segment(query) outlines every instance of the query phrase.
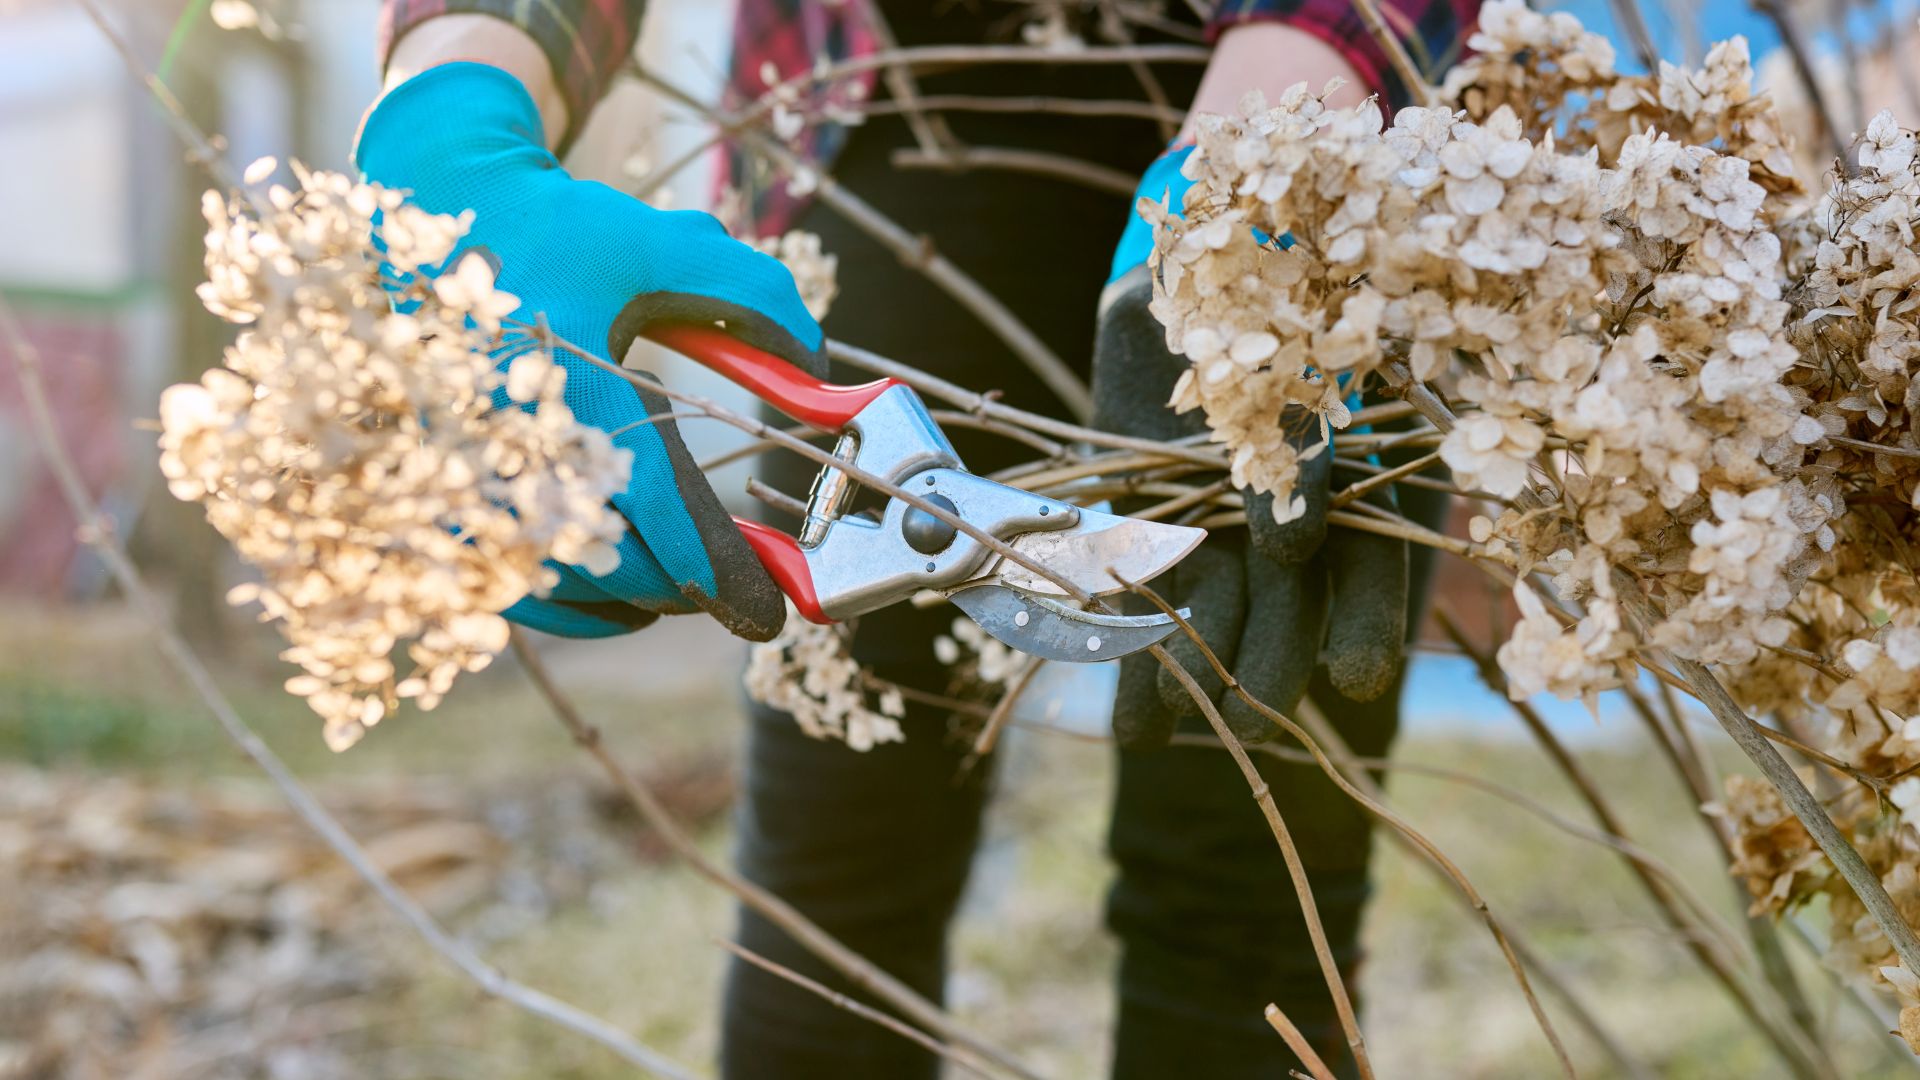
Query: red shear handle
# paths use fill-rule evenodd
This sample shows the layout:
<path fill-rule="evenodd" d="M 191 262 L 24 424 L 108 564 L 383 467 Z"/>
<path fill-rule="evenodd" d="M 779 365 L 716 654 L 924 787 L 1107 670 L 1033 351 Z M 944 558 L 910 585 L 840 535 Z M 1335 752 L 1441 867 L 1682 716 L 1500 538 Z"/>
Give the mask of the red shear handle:
<path fill-rule="evenodd" d="M 846 386 L 820 381 L 783 359 L 745 343 L 713 325 L 676 324 L 648 327 L 643 336 L 689 357 L 747 389 L 788 416 L 824 430 L 837 433 L 879 395 L 899 382 L 889 377 L 865 384 Z"/>
<path fill-rule="evenodd" d="M 796 609 L 810 622 L 823 625 L 833 622 L 821 611 L 812 578 L 803 553 L 794 538 L 773 527 L 735 516 L 734 521 L 766 571 L 776 584 L 792 601 Z"/>

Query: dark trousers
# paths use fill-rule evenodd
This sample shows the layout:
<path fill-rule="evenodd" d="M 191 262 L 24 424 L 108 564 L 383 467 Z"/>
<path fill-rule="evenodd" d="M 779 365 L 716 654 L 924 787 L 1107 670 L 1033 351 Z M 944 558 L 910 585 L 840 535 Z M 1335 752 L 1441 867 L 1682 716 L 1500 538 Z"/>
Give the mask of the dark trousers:
<path fill-rule="evenodd" d="M 1294 1061 L 1261 1014 L 1274 1001 L 1319 1045 L 1343 1043 L 1276 843 L 1232 760 L 1218 748 L 1121 753 L 1109 845 L 1118 871 L 1106 917 L 1122 946 L 1114 1076 L 1206 1080 L 1283 1077 Z M 947 927 L 967 880 L 992 769 L 955 784 L 965 745 L 949 737 L 949 717 L 915 706 L 904 724 L 908 740 L 864 753 L 806 737 L 787 715 L 751 709 L 738 858 L 743 873 L 792 902 L 840 939 L 933 1000 L 942 998 Z M 898 173 L 889 154 L 911 140 L 898 120 L 875 119 L 856 131 L 833 171 L 841 182 L 932 243 L 1007 304 L 1062 357 L 1084 366 L 1091 358 L 1095 302 L 1131 201 L 1057 180 L 1004 173 Z M 804 222 L 839 259 L 840 299 L 825 325 L 830 334 L 1030 408 L 1059 410 L 1024 367 L 974 316 L 831 211 L 817 207 Z M 735 964 L 727 983 L 722 1048 L 724 1075 L 738 1079 L 934 1077 L 935 1059 L 901 1038 L 748 965 Z M 1363 813 L 1316 770 L 1256 755 L 1307 865 L 1321 915 L 1343 965 L 1352 968 L 1368 885 L 1369 829 Z M 1137 174 L 1160 150 L 1160 134 L 1142 122 L 1032 117 L 967 117 L 961 136 L 974 144 L 1046 146 Z M 897 606 L 862 618 L 854 652 L 885 678 L 940 693 L 949 679 L 930 649 L 956 613 Z M 1034 69 L 1010 75 L 1002 68 L 992 86 L 936 81 L 935 91 L 1116 96 L 1138 92 L 1126 70 Z M 1397 692 L 1366 706 L 1344 700 L 1321 679 L 1311 692 L 1360 755 L 1384 754 L 1398 724 Z M 745 945 L 845 992 L 852 989 L 775 927 L 743 911 L 738 932 Z M 982 473 L 1031 455 L 1026 449 L 956 429 L 950 433 L 971 470 Z M 769 463 L 762 474 L 777 488 L 803 495 L 814 469 L 792 458 Z M 1174 101 L 1189 100 L 1196 70 L 1165 72 Z"/>

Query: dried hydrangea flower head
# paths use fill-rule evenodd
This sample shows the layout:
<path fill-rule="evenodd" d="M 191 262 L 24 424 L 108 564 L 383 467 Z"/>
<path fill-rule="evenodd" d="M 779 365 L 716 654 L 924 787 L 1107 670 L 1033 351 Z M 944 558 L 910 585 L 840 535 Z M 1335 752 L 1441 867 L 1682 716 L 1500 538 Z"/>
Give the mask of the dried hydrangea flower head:
<path fill-rule="evenodd" d="M 1473 540 L 1516 561 L 1522 619 L 1497 654 L 1516 696 L 1545 691 L 1587 701 L 1626 678 L 1649 647 L 1711 665 L 1746 707 L 1775 717 L 1864 775 L 1898 777 L 1920 768 L 1920 438 L 1914 426 L 1920 334 L 1920 143 L 1886 114 L 1875 118 L 1816 199 L 1794 177 L 1790 143 L 1739 39 L 1717 44 L 1697 71 L 1666 64 L 1648 76 L 1620 76 L 1610 46 L 1572 20 L 1504 0 L 1484 7 L 1474 50 L 1442 87 L 1445 108 L 1402 110 L 1385 129 L 1375 106 L 1335 111 L 1303 86 L 1200 122 L 1182 217 L 1149 202 L 1139 209 L 1156 227 L 1154 308 L 1174 350 L 1192 361 L 1170 404 L 1203 411 L 1214 439 L 1230 448 L 1234 482 L 1274 493 L 1281 517 L 1297 511 L 1298 460 L 1278 430 L 1282 409 L 1300 404 L 1341 425 L 1330 375 L 1378 383 L 1390 363 L 1442 384 L 1460 414 L 1440 450 L 1459 483 L 1505 505 L 1473 523 Z M 1828 894 L 1836 905 L 1830 963 L 1884 988 L 1892 950 L 1783 807 L 1736 787 L 1726 803 L 1742 874 L 1769 911 Z M 1920 780 L 1889 789 L 1897 815 L 1879 813 L 1877 792 L 1842 773 L 1832 812 L 1902 905 L 1920 915 Z M 1660 617 L 1642 637 L 1622 614 L 1621 581 L 1653 597 Z"/>
<path fill-rule="evenodd" d="M 970 618 L 962 616 L 955 618 L 951 626 L 951 634 L 936 637 L 933 642 L 934 655 L 943 665 L 960 670 L 966 679 L 974 683 L 991 686 L 1005 686 L 1024 669 L 1031 659 L 994 638 Z"/>
<path fill-rule="evenodd" d="M 904 700 L 898 689 L 889 687 L 872 696 L 871 704 L 863 671 L 848 650 L 848 628 L 813 624 L 791 608 L 781 633 L 767 642 L 752 645 L 744 683 L 750 699 L 789 713 L 810 738 L 843 740 L 850 749 L 863 752 L 880 744 L 905 740 L 899 721 L 905 714 Z"/>
<path fill-rule="evenodd" d="M 234 602 L 257 601 L 290 642 L 282 656 L 304 669 L 286 685 L 323 717 L 328 745 L 343 750 L 406 698 L 432 709 L 460 672 L 481 670 L 508 642 L 504 608 L 551 583 L 545 560 L 605 567 L 624 525 L 605 500 L 627 482 L 629 460 L 603 432 L 577 423 L 561 398 L 566 373 L 532 342 L 518 342 L 504 371 L 495 369 L 502 320 L 519 302 L 493 288 L 493 269 L 473 254 L 434 277 L 459 243 L 470 218 L 428 214 L 404 202 L 402 193 L 295 165 L 296 186 L 205 196 L 207 281 L 198 291 L 208 310 L 246 329 L 199 381 L 170 387 L 161 397 L 161 466 L 174 496 L 203 504 L 210 522 L 260 574 L 260 581 L 234 590 Z M 273 172 L 270 160 L 248 170 L 249 184 Z M 409 667 L 397 668 L 393 652 L 403 644 Z"/>

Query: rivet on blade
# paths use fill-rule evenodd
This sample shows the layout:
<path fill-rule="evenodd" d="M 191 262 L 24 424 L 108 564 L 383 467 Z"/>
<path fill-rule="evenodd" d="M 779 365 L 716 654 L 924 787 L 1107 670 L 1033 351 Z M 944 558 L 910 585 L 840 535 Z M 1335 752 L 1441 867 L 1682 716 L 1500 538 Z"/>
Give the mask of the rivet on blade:
<path fill-rule="evenodd" d="M 1024 609 L 1015 613 L 1013 620 L 1016 626 L 1023 627 L 1027 625 L 1029 621 L 1029 615 Z"/>
<path fill-rule="evenodd" d="M 1098 651 L 1102 644 L 1101 639 L 1097 636 L 1090 636 L 1087 640 L 1087 647 L 1089 651 Z"/>

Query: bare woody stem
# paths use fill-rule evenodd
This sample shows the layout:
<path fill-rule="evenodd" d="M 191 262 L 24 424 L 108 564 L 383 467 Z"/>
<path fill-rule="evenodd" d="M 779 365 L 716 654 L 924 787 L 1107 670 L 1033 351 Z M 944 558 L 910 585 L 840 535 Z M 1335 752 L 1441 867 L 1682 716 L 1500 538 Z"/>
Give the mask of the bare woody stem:
<path fill-rule="evenodd" d="M 1615 23 L 1627 36 L 1642 67 L 1650 74 L 1656 73 L 1661 57 L 1637 0 L 1609 0 Z"/>
<path fill-rule="evenodd" d="M 1835 159 L 1844 160 L 1847 155 L 1847 137 L 1832 111 L 1813 64 L 1810 49 L 1804 33 L 1786 0 L 1750 0 L 1753 7 L 1774 23 L 1791 58 L 1809 102 L 1818 117 L 1831 154 Z"/>
<path fill-rule="evenodd" d="M 267 776 L 294 812 L 434 953 L 487 994 L 599 1044 L 637 1068 L 677 1080 L 690 1080 L 695 1075 L 606 1021 L 506 976 L 443 928 L 417 901 L 400 888 L 238 714 L 201 660 L 178 633 L 115 536 L 113 526 L 89 494 L 55 424 L 40 371 L 40 357 L 19 326 L 10 306 L 0 297 L 0 337 L 8 342 L 36 441 L 79 525 L 79 536 L 100 557 L 128 600 L 148 625 L 162 654 L 195 692 L 228 739 Z"/>
<path fill-rule="evenodd" d="M 780 432 L 759 420 L 740 415 L 708 399 L 668 388 L 600 358 L 555 335 L 550 342 L 589 363 L 762 438 L 770 440 L 817 463 L 838 469 L 856 482 L 925 511 L 956 528 L 1002 556 L 1060 587 L 1066 594 L 1087 605 L 1098 604 L 1084 590 L 947 509 L 813 445 Z M 1328 986 L 1363 1079 L 1373 1076 L 1355 1013 L 1321 925 L 1304 868 L 1267 787 L 1213 705 L 1192 677 L 1157 644 L 1151 651 L 1186 688 L 1240 764 L 1286 860 Z M 916 1021 L 958 1043 L 963 1041 L 946 1023 L 945 1015 L 935 1012 L 930 1016 L 912 1015 Z M 1218 667 L 1218 659 L 1209 652 L 1209 657 Z M 978 1044 L 964 1042 L 978 1051 Z M 1264 704 L 1248 699 L 1265 710 Z"/>
<path fill-rule="evenodd" d="M 1351 0 L 1352 6 L 1375 41 L 1383 51 L 1393 69 L 1404 85 L 1411 100 L 1417 105 L 1431 105 L 1435 100 L 1434 91 L 1407 51 L 1404 44 L 1387 23 L 1376 0 Z"/>
<path fill-rule="evenodd" d="M 561 725 L 594 760 L 621 795 L 671 849 L 703 877 L 736 897 L 746 906 L 775 925 L 862 990 L 887 1003 L 927 1031 L 937 1033 L 976 1068 L 988 1063 L 1009 1074 L 1036 1080 L 1035 1075 L 1002 1050 L 956 1025 L 941 1008 L 845 945 L 777 895 L 741 877 L 709 858 L 655 794 L 613 755 L 597 727 L 584 719 L 577 707 L 552 678 L 540 656 L 517 627 L 511 633 L 512 646 L 529 677 Z"/>
<path fill-rule="evenodd" d="M 829 176 L 819 176 L 816 194 L 820 200 L 891 251 L 907 265 L 950 294 L 1013 350 L 1077 419 L 1086 420 L 1092 413 L 1091 394 L 1083 380 L 999 299 L 939 253 L 925 237 L 916 237 Z M 806 167 L 792 151 L 762 132 L 744 123 L 741 117 L 727 115 L 674 84 L 645 69 L 635 67 L 636 76 L 675 101 L 735 134 L 742 146 L 771 161 L 790 174 L 797 174 Z"/>
<path fill-rule="evenodd" d="M 915 1043 L 931 1053 L 951 1061 L 957 1066 L 976 1076 L 992 1078 L 992 1074 L 983 1070 L 968 1057 L 936 1039 L 894 1017 L 854 999 L 811 978 L 735 942 L 720 940 L 721 947 L 743 961 L 814 995 L 834 1006 L 878 1025 Z"/>
<path fill-rule="evenodd" d="M 1265 1019 L 1282 1038 L 1288 1047 L 1309 1071 L 1315 1080 L 1335 1080 L 1334 1075 L 1296 1026 L 1276 1004 L 1269 1003 L 1264 1010 Z"/>
<path fill-rule="evenodd" d="M 1671 656 L 1671 668 L 1693 696 L 1700 700 L 1785 801 L 1872 916 L 1908 971 L 1920 972 L 1920 939 L 1901 915 L 1879 879 L 1756 723 L 1747 716 L 1716 676 L 1700 662 Z M 1425 384 L 1413 379 L 1403 363 L 1389 364 L 1387 377 L 1436 428 L 1449 432 L 1456 421 L 1451 411 Z M 1613 574 L 1615 590 L 1643 638 L 1662 620 L 1659 612 L 1636 579 L 1616 567 Z M 1526 493 L 1532 505 L 1545 505 L 1537 493 Z"/>
<path fill-rule="evenodd" d="M 1493 929 L 1515 964 L 1528 971 L 1561 1000 L 1573 1019 L 1617 1066 L 1622 1075 L 1638 1080 L 1655 1080 L 1653 1070 L 1637 1057 L 1601 1021 L 1591 1006 L 1543 959 L 1518 927 L 1508 925 L 1494 914 L 1461 872 L 1429 844 L 1424 846 L 1396 827 L 1386 835 L 1423 863 L 1453 889 L 1453 894 Z M 1317 754 L 1327 754 L 1338 767 L 1343 779 L 1375 804 L 1385 808 L 1387 795 L 1367 770 L 1376 767 L 1410 768 L 1404 763 L 1378 762 L 1356 756 L 1322 713 L 1306 698 L 1299 707 L 1299 722 L 1318 742 L 1318 746 L 1303 755 L 1310 761 L 1318 761 Z M 1530 806 L 1552 825 L 1561 826 L 1561 822 Z M 1531 988 L 1522 980 L 1522 992 L 1531 995 Z M 1415 766 L 1420 772 L 1433 773 L 1431 768 Z M 1488 790 L 1485 780 L 1476 785 Z M 1516 791 L 1512 796 L 1525 801 Z"/>
<path fill-rule="evenodd" d="M 1405 839 L 1442 869 L 1482 918 L 1495 939 L 1541 1031 L 1551 1046 L 1565 1076 L 1572 1078 L 1576 1073 L 1562 1041 L 1534 991 L 1504 927 L 1466 876 L 1441 849 L 1380 800 L 1363 791 L 1337 768 L 1314 738 L 1295 721 L 1247 691 L 1190 623 L 1153 590 L 1135 582 L 1128 587 L 1175 620 L 1185 635 L 1196 645 L 1226 689 L 1279 727 L 1311 753 L 1320 770 L 1347 795 Z M 1245 754 L 1228 730 L 1222 740 L 1235 754 L 1237 763 Z M 1179 669 L 1160 646 L 1154 646 L 1167 670 Z M 1202 709 L 1212 709 L 1211 702 L 1206 702 Z M 1209 713 L 1210 724 L 1218 710 Z M 1175 674 L 1186 675 L 1180 668 Z"/>
<path fill-rule="evenodd" d="M 1662 916 L 1693 956 L 1722 986 L 1754 1029 L 1774 1046 L 1783 1063 L 1795 1076 L 1831 1078 L 1836 1075 L 1824 1049 L 1812 1044 L 1795 1025 L 1779 1023 L 1780 1016 L 1769 1016 L 1725 956 L 1710 946 L 1708 929 L 1682 910 L 1668 882 L 1655 875 L 1645 864 L 1623 852 L 1623 859 Z M 1514 700 L 1510 706 L 1589 809 L 1599 827 L 1609 836 L 1626 843 L 1632 843 L 1620 818 L 1598 784 L 1528 703 Z M 1468 638 L 1443 604 L 1432 610 L 1444 633 L 1470 658 L 1487 688 L 1506 698 L 1507 682 L 1491 652 Z M 1777 1014 L 1787 1013 L 1786 1002 L 1774 1002 Z M 1722 928 L 1718 934 L 1730 944 L 1731 933 Z"/>
<path fill-rule="evenodd" d="M 1374 1075 L 1344 977 L 1331 950 L 1313 895 L 1304 865 L 1268 785 L 1209 697 L 1189 672 L 1159 644 L 1150 647 L 1151 655 L 1173 676 L 1200 709 L 1246 779 L 1282 853 L 1295 890 L 1323 978 L 1333 996 L 1333 1002 L 1361 1079 L 1370 1080 Z"/>

